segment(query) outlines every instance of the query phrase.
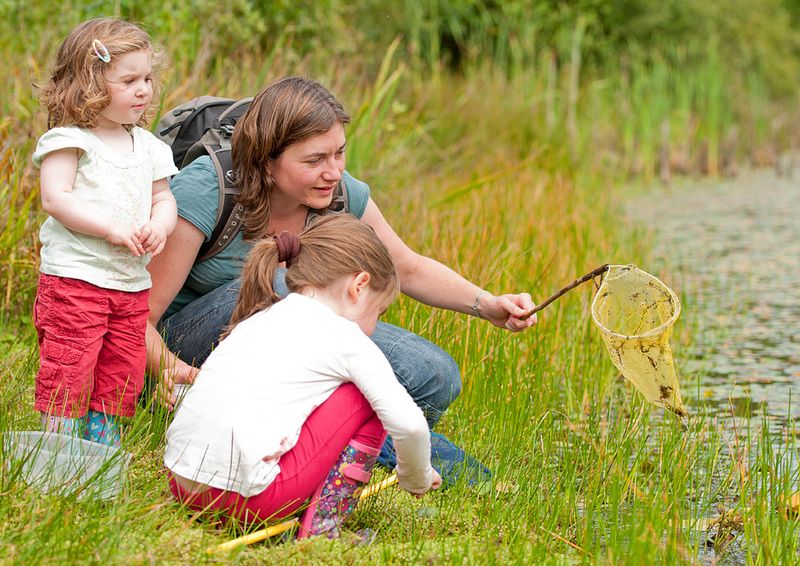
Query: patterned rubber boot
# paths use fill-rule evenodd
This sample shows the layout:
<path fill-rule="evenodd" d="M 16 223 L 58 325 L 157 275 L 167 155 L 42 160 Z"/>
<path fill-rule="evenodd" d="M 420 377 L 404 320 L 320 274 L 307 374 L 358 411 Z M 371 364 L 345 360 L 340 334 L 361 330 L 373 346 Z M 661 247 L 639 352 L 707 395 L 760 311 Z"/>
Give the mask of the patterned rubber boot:
<path fill-rule="evenodd" d="M 86 432 L 83 436 L 83 439 L 118 448 L 121 444 L 120 429 L 118 421 L 118 417 L 89 409 L 87 416 Z"/>
<path fill-rule="evenodd" d="M 346 520 L 357 506 L 364 486 L 368 483 L 380 449 L 366 446 L 352 439 L 344 450 L 324 481 L 312 497 L 310 506 L 306 509 L 301 518 L 297 538 L 301 539 L 318 535 L 325 535 L 328 539 L 339 538 L 340 527 Z"/>
<path fill-rule="evenodd" d="M 42 426 L 45 432 L 54 432 L 74 436 L 81 438 L 84 436 L 86 428 L 86 417 L 73 418 L 69 417 L 63 417 L 42 413 Z"/>

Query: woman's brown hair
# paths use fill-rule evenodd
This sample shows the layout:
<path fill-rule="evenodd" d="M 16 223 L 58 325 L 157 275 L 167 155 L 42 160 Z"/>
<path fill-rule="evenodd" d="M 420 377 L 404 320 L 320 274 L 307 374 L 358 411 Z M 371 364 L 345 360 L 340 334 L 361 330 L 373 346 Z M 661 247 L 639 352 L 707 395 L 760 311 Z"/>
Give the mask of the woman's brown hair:
<path fill-rule="evenodd" d="M 97 116 L 111 103 L 104 72 L 122 55 L 146 49 L 152 53 L 152 64 L 155 69 L 159 54 L 154 51 L 149 35 L 135 24 L 115 18 L 98 18 L 81 23 L 72 30 L 61 44 L 56 56 L 49 81 L 41 88 L 40 98 L 48 113 L 48 127 L 73 126 L 90 129 L 97 126 Z M 111 61 L 105 62 L 97 54 L 105 55 L 101 48 L 95 49 L 94 40 L 98 40 L 107 51 Z M 146 126 L 148 122 L 146 111 L 135 125 Z"/>
<path fill-rule="evenodd" d="M 270 211 L 270 196 L 276 184 L 268 172 L 269 161 L 279 157 L 288 146 L 327 132 L 336 124 L 347 125 L 351 119 L 338 100 L 324 87 L 314 80 L 298 77 L 285 77 L 262 89 L 256 96 L 247 112 L 237 124 L 233 134 L 231 152 L 234 170 L 241 193 L 236 201 L 245 208 L 244 238 L 250 240 L 266 237 Z"/>
<path fill-rule="evenodd" d="M 288 268 L 286 275 L 286 284 L 291 292 L 298 292 L 305 288 L 326 288 L 343 277 L 363 272 L 370 273 L 369 288 L 376 292 L 396 293 L 399 289 L 399 279 L 387 248 L 379 239 L 372 228 L 349 214 L 333 214 L 322 217 L 299 235 L 299 251 Z M 243 268 L 241 290 L 228 328 L 223 336 L 227 335 L 235 325 L 256 313 L 269 307 L 280 299 L 273 288 L 273 281 L 278 264 L 278 243 L 274 237 L 256 243 L 248 255 Z"/>

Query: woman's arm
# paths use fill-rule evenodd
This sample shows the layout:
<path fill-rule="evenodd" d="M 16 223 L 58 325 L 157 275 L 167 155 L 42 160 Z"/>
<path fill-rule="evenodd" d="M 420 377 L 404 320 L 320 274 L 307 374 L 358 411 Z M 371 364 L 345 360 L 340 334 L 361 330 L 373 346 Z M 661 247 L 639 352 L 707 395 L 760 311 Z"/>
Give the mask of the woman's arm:
<path fill-rule="evenodd" d="M 171 387 L 176 383 L 191 383 L 198 370 L 182 361 L 168 349 L 156 327 L 157 323 L 183 286 L 205 237 L 201 230 L 183 218 L 178 218 L 175 230 L 167 240 L 164 249 L 158 256 L 154 257 L 148 266 L 152 280 L 152 286 L 149 297 L 150 312 L 146 336 L 148 368 L 151 374 L 161 376 L 158 395 L 172 408 L 176 399 Z"/>
<path fill-rule="evenodd" d="M 387 247 L 395 263 L 400 279 L 403 293 L 426 304 L 484 318 L 496 326 L 516 332 L 527 328 L 536 322 L 535 315 L 523 321 L 519 318 L 535 306 L 528 293 L 493 295 L 467 280 L 453 270 L 432 258 L 420 255 L 409 248 L 397 235 L 385 219 L 371 198 L 361 219 L 373 228 L 381 240 Z"/>

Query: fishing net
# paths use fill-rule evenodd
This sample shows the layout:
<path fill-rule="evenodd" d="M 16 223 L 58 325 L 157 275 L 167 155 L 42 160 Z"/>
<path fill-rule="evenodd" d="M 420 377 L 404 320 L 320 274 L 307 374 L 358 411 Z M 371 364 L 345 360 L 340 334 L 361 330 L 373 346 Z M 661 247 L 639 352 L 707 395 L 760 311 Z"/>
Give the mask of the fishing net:
<path fill-rule="evenodd" d="M 631 265 L 610 265 L 592 304 L 592 318 L 601 331 L 614 364 L 624 377 L 638 389 L 649 402 L 662 406 L 682 417 L 689 414 L 682 402 L 669 342 L 673 326 L 680 313 L 680 303 L 674 291 L 657 278 Z"/>

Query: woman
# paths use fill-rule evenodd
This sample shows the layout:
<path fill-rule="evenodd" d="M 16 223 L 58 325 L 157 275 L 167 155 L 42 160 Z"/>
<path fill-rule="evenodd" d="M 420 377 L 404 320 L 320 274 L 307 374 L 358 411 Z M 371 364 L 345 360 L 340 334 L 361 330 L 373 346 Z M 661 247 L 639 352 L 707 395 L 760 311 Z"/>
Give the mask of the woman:
<path fill-rule="evenodd" d="M 369 187 L 345 172 L 345 125 L 351 120 L 339 102 L 319 82 L 288 76 L 262 89 L 237 125 L 232 140 L 233 165 L 241 192 L 238 202 L 246 208 L 244 228 L 224 251 L 209 260 L 194 264 L 198 251 L 213 230 L 218 200 L 218 184 L 215 170 L 208 156 L 197 159 L 172 179 L 171 188 L 178 204 L 178 223 L 163 252 L 150 263 L 153 286 L 150 293 L 150 318 L 147 331 L 148 366 L 152 375 L 161 375 L 162 395 L 171 407 L 176 401 L 173 384 L 189 383 L 229 322 L 239 291 L 239 275 L 242 263 L 253 242 L 286 231 L 298 235 L 306 225 L 310 212 L 325 212 L 340 182 L 347 198 L 348 212 L 373 228 L 390 253 L 399 274 L 402 293 L 429 305 L 478 316 L 515 333 L 535 324 L 535 316 L 524 320 L 518 318 L 534 306 L 528 293 L 494 296 L 431 258 L 415 253 L 399 238 L 369 195 Z M 431 428 L 462 389 L 455 360 L 433 344 L 405 330 L 381 322 L 371 337 L 388 359 L 398 378 L 424 413 Z M 280 294 L 288 292 L 280 280 L 275 285 Z"/>

